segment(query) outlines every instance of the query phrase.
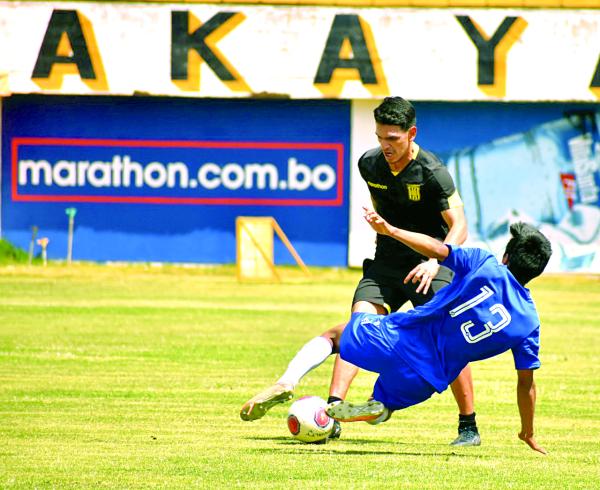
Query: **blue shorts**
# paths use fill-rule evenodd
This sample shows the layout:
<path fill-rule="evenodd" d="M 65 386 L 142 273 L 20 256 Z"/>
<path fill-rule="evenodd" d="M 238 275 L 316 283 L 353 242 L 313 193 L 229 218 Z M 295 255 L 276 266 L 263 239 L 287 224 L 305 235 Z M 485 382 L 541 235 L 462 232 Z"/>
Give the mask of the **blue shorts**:
<path fill-rule="evenodd" d="M 340 354 L 343 359 L 363 369 L 374 372 L 379 373 L 373 392 L 373 398 L 392 410 L 399 410 L 425 401 L 435 393 L 435 388 L 426 381 L 409 365 L 393 351 L 382 334 L 382 320 L 385 316 L 367 313 L 354 313 L 346 327 L 340 339 Z"/>

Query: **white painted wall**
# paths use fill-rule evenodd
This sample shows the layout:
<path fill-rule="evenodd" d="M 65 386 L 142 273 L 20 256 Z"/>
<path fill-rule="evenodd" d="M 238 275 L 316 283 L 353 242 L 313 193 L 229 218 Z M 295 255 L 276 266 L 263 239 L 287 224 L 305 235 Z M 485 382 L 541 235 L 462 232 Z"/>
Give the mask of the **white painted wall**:
<path fill-rule="evenodd" d="M 358 170 L 358 160 L 363 153 L 369 149 L 377 146 L 377 141 L 375 135 L 375 125 L 373 117 L 373 109 L 381 102 L 376 100 L 353 100 L 351 110 L 351 143 L 350 200 L 348 266 L 361 268 L 363 259 L 367 257 L 372 258 L 375 250 L 375 233 L 362 217 L 362 205 L 371 206 L 371 201 L 367 187 Z"/>

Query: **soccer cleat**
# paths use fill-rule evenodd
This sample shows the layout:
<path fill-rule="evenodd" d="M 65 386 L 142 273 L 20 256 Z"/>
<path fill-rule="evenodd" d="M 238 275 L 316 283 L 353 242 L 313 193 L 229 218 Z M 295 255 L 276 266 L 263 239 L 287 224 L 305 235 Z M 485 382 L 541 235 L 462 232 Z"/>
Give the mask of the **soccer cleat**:
<path fill-rule="evenodd" d="M 393 412 L 386 407 L 385 407 L 383 412 L 380 416 L 375 419 L 367 421 L 368 424 L 373 425 L 378 425 L 387 421 L 391 418 Z"/>
<path fill-rule="evenodd" d="M 334 420 L 333 426 L 330 435 L 329 434 L 329 439 L 340 439 L 342 430 L 340 422 L 336 420 Z"/>
<path fill-rule="evenodd" d="M 479 434 L 476 428 L 466 428 L 468 429 L 459 430 L 458 436 L 455 440 L 450 443 L 450 445 L 455 446 L 481 446 L 481 439 Z"/>
<path fill-rule="evenodd" d="M 287 385 L 275 384 L 249 400 L 244 404 L 240 412 L 240 418 L 245 421 L 251 421 L 260 419 L 275 405 L 291 400 L 293 397 L 293 388 Z"/>
<path fill-rule="evenodd" d="M 386 407 L 380 402 L 372 400 L 361 404 L 354 404 L 344 401 L 338 401 L 328 404 L 326 408 L 326 413 L 331 417 L 341 422 L 371 421 L 376 419 L 384 413 Z"/>

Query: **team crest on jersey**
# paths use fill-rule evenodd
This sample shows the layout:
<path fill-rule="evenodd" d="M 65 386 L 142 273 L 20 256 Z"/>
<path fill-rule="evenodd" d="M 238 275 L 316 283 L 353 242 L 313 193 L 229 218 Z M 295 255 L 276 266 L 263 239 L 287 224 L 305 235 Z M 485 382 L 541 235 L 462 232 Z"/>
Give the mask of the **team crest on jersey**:
<path fill-rule="evenodd" d="M 407 188 L 408 196 L 409 200 L 414 201 L 420 201 L 421 199 L 421 195 L 420 190 L 421 184 L 407 184 Z"/>

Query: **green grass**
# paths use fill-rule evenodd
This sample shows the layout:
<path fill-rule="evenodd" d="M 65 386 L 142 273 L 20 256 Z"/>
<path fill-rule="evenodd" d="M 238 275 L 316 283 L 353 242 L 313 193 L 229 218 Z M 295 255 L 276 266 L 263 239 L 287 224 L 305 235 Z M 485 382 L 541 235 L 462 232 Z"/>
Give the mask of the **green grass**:
<path fill-rule="evenodd" d="M 342 439 L 323 446 L 302 445 L 289 438 L 285 424 L 286 407 L 276 407 L 263 419 L 253 423 L 241 422 L 238 413 L 241 403 L 281 375 L 291 355 L 308 339 L 347 317 L 352 292 L 359 276 L 357 271 L 317 270 L 311 279 L 302 278 L 293 268 L 284 270 L 284 284 L 237 284 L 233 267 L 198 268 L 130 266 L 118 267 L 78 264 L 67 266 L 30 267 L 19 265 L 0 268 L 0 488 L 407 488 L 411 489 L 436 488 L 599 488 L 600 468 L 600 278 L 547 276 L 531 285 L 542 319 L 542 368 L 538 373 L 537 438 L 550 451 L 547 457 L 536 454 L 517 439 L 519 420 L 515 397 L 516 378 L 510 354 L 473 365 L 477 410 L 483 442 L 482 447 L 458 449 L 447 446 L 456 434 L 457 409 L 448 391 L 421 405 L 395 414 L 391 421 L 375 428 L 361 423 L 345 425 Z M 333 359 L 307 376 L 297 393 L 326 397 Z M 348 398 L 359 400 L 369 395 L 374 376 L 363 371 L 354 383 Z"/>
<path fill-rule="evenodd" d="M 19 263 L 24 264 L 28 262 L 28 254 L 23 250 L 15 246 L 11 243 L 4 239 L 0 239 L 0 265 L 3 265 Z"/>

